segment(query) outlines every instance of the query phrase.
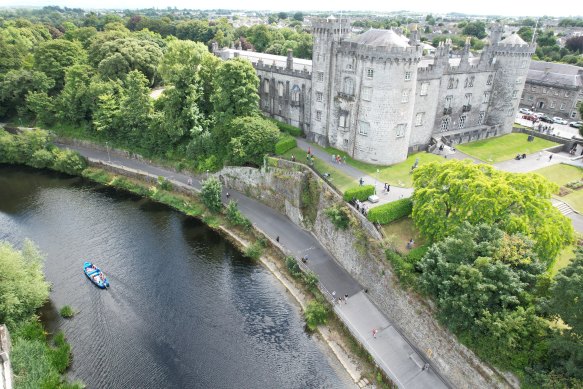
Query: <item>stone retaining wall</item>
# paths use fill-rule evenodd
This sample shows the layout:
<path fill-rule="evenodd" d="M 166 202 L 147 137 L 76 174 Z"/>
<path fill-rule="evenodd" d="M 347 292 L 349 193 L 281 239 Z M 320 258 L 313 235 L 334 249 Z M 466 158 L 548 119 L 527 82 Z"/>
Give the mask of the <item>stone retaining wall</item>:
<path fill-rule="evenodd" d="M 5 325 L 0 325 L 0 389 L 12 389 L 12 371 L 11 367 L 9 354 L 10 348 L 10 343 L 9 334 L 7 329 Z"/>
<path fill-rule="evenodd" d="M 315 222 L 310 227 L 304 224 L 300 205 L 302 187 L 306 174 L 314 174 L 304 166 L 287 161 L 279 160 L 275 166 L 269 166 L 262 171 L 251 168 L 228 167 L 218 173 L 226 187 L 235 189 L 285 214 L 296 224 L 311 231 L 318 240 L 352 276 L 367 290 L 372 301 L 406 337 L 418 351 L 426 355 L 449 381 L 458 388 L 498 388 L 519 387 L 519 380 L 510 374 L 503 374 L 493 369 L 484 363 L 470 350 L 459 343 L 451 333 L 440 326 L 434 317 L 429 303 L 414 293 L 403 290 L 398 283 L 380 245 L 381 236 L 371 223 L 355 210 L 348 206 L 358 222 L 356 227 L 351 227 L 346 230 L 337 229 L 326 215 L 325 210 L 331 206 L 341 203 L 345 204 L 340 195 L 323 180 L 319 180 L 320 192 Z"/>

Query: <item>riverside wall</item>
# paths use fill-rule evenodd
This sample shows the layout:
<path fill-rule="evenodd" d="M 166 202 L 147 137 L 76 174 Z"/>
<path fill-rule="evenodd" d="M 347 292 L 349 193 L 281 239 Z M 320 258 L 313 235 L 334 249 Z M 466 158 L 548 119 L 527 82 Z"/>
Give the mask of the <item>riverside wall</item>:
<path fill-rule="evenodd" d="M 246 167 L 226 167 L 217 174 L 225 186 L 241 192 L 285 214 L 294 223 L 311 232 L 345 269 L 367 290 L 372 301 L 406 337 L 417 350 L 433 361 L 434 365 L 457 388 L 519 388 L 520 384 L 517 378 L 510 374 L 505 374 L 492 368 L 481 361 L 471 350 L 460 344 L 452 334 L 440 326 L 434 317 L 430 304 L 419 296 L 400 287 L 397 279 L 381 248 L 382 237 L 372 224 L 350 206 L 353 223 L 346 231 L 336 228 L 325 213 L 326 208 L 339 204 L 344 204 L 342 196 L 321 179 L 310 169 L 300 164 L 279 160 L 270 160 L 269 165 L 260 170 Z M 317 212 L 314 220 L 309 220 L 302 202 L 303 187 L 309 177 L 318 181 Z"/>
<path fill-rule="evenodd" d="M 10 349 L 10 340 L 8 330 L 5 325 L 0 325 L 0 389 L 12 389 L 13 385 L 12 380 L 12 372 L 9 353 Z"/>

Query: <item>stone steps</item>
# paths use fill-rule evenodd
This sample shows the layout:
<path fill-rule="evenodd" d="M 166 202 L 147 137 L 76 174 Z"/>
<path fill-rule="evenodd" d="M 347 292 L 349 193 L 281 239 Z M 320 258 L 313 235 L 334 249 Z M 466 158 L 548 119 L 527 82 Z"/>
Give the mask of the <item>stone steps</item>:
<path fill-rule="evenodd" d="M 574 211 L 569 205 L 563 202 L 556 202 L 558 203 L 554 204 L 557 209 L 564 215 L 567 215 L 573 213 Z"/>

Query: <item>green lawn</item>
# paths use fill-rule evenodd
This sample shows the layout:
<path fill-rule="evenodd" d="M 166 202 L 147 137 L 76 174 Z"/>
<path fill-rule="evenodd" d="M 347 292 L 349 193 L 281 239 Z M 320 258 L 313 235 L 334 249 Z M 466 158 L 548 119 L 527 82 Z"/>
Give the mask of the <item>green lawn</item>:
<path fill-rule="evenodd" d="M 518 154 L 531 154 L 550 147 L 558 145 L 557 143 L 535 137 L 533 142 L 527 142 L 528 135 L 516 133 L 512 133 L 498 137 L 476 141 L 469 143 L 455 146 L 461 151 L 485 162 L 494 163 L 512 159 Z"/>
<path fill-rule="evenodd" d="M 347 175 L 343 172 L 331 166 L 317 158 L 316 157 L 313 168 L 321 174 L 326 173 L 330 173 L 328 180 L 332 185 L 342 192 L 351 187 L 358 186 L 358 180 Z M 291 155 L 295 156 L 297 162 L 306 163 L 306 151 L 296 147 L 279 156 L 291 161 Z"/>
<path fill-rule="evenodd" d="M 324 148 L 320 148 L 330 154 L 340 155 L 344 158 L 345 156 L 348 164 L 379 180 L 379 182 L 386 182 L 392 185 L 403 187 L 412 187 L 412 178 L 410 172 L 412 166 L 417 158 L 419 159 L 419 165 L 434 161 L 443 162 L 447 159 L 437 155 L 425 152 L 421 152 L 409 155 L 405 161 L 394 165 L 389 166 L 373 165 L 358 161 L 353 159 L 344 152 L 331 147 Z M 379 171 L 377 174 L 377 168 Z"/>
<path fill-rule="evenodd" d="M 542 175 L 550 181 L 562 186 L 569 182 L 575 181 L 583 179 L 583 169 L 565 164 L 557 164 L 533 171 Z M 565 196 L 557 196 L 557 198 L 569 204 L 572 208 L 581 213 L 583 213 L 583 189 L 575 190 L 571 193 Z"/>
<path fill-rule="evenodd" d="M 415 245 L 413 246 L 418 247 L 426 243 L 424 239 L 422 239 L 411 218 L 410 217 L 406 217 L 381 227 L 386 238 L 390 240 L 395 246 L 396 251 L 402 254 L 406 254 L 409 250 L 405 247 L 411 238 L 414 239 Z"/>

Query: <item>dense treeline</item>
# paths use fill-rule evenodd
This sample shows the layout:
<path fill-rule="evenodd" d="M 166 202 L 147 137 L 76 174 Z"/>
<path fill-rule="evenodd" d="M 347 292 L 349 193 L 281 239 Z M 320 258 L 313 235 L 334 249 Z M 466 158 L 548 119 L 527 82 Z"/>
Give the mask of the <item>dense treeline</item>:
<path fill-rule="evenodd" d="M 235 32 L 229 23 L 190 20 L 178 23 L 176 31 L 181 39 L 171 35 L 165 37 L 148 29 L 128 29 L 137 19 L 122 20 L 116 15 L 102 15 L 98 20 L 110 20 L 103 25 L 87 22 L 97 17 L 91 14 L 74 22 L 63 21 L 56 28 L 60 33 L 53 32 L 48 24 L 20 19 L 4 20 L 0 28 L 0 91 L 0 120 L 33 121 L 38 125 L 58 129 L 69 128 L 76 136 L 105 141 L 112 145 L 128 148 L 146 155 L 186 161 L 191 167 L 203 170 L 214 170 L 226 163 L 261 165 L 263 154 L 271 152 L 279 136 L 277 127 L 260 117 L 258 107 L 258 79 L 250 62 L 238 59 L 222 62 L 208 51 L 207 43 L 222 34 L 230 40 Z M 259 45 L 269 45 L 269 29 L 260 25 L 261 34 L 249 33 L 249 41 Z M 158 86 L 164 87 L 159 99 L 150 98 L 150 88 Z M 195 34 L 195 26 L 216 31 L 205 36 Z"/>

